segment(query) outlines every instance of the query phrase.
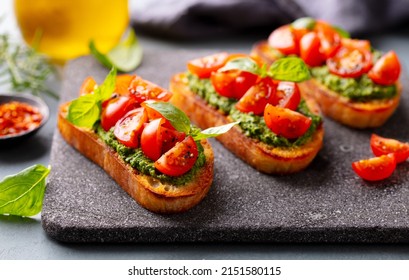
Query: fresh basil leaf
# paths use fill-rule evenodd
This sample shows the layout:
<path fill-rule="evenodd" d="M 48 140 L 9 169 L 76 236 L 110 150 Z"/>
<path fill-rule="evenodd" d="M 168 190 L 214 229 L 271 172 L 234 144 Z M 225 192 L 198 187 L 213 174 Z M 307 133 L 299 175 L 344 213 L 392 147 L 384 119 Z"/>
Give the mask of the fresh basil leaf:
<path fill-rule="evenodd" d="M 127 37 L 121 41 L 111 50 L 106 54 L 101 53 L 96 47 L 94 42 L 90 40 L 89 47 L 91 53 L 100 63 L 106 67 L 110 68 L 114 67 L 123 72 L 128 72 L 133 70 L 137 68 L 140 64 L 142 60 L 143 53 L 142 48 L 138 41 L 133 29 L 131 28 L 128 33 Z"/>
<path fill-rule="evenodd" d="M 117 71 L 115 67 L 114 67 L 110 70 L 109 74 L 106 77 L 103 83 L 97 87 L 94 93 L 98 99 L 100 101 L 104 101 L 110 98 L 112 95 L 115 89 L 116 83 L 116 79 Z"/>
<path fill-rule="evenodd" d="M 193 134 L 193 139 L 196 141 L 213 137 L 216 137 L 227 132 L 235 125 L 239 123 L 239 121 L 231 123 L 224 125 L 215 127 L 211 127 L 204 130 L 200 132 L 199 130 L 194 136 Z"/>
<path fill-rule="evenodd" d="M 46 178 L 50 171 L 50 169 L 40 165 L 34 165 L 16 174 L 5 177 L 0 183 L 0 214 L 7 214 L 21 216 L 32 216 L 37 214 L 41 211 L 46 185 Z"/>
<path fill-rule="evenodd" d="M 146 107 L 147 106 L 155 110 L 161 114 L 164 118 L 168 120 L 171 124 L 177 131 L 184 132 L 187 134 L 190 132 L 190 121 L 189 119 L 184 112 L 179 109 L 170 103 L 169 102 L 165 102 L 155 101 L 157 102 L 146 103 Z"/>
<path fill-rule="evenodd" d="M 337 26 L 332 26 L 333 29 L 343 38 L 350 38 L 350 33 L 347 31 Z"/>
<path fill-rule="evenodd" d="M 286 57 L 277 60 L 271 65 L 267 73 L 267 75 L 276 80 L 288 81 L 297 82 L 301 82 L 310 79 L 310 73 L 308 68 L 301 58 L 295 57 Z"/>
<path fill-rule="evenodd" d="M 246 57 L 242 58 L 240 58 L 234 59 L 230 61 L 223 67 L 218 70 L 219 71 L 223 72 L 231 70 L 239 70 L 252 73 L 258 75 L 260 74 L 260 68 L 256 62 L 250 58 Z"/>
<path fill-rule="evenodd" d="M 291 25 L 294 29 L 306 29 L 311 30 L 315 27 L 316 21 L 316 20 L 310 17 L 302 17 L 304 18 L 300 18 L 294 21 Z"/>
<path fill-rule="evenodd" d="M 95 123 L 99 120 L 100 116 L 100 102 L 97 98 L 96 94 L 88 94 L 79 97 L 71 102 L 69 106 L 68 111 L 67 120 L 76 126 L 88 128 L 92 128 Z"/>

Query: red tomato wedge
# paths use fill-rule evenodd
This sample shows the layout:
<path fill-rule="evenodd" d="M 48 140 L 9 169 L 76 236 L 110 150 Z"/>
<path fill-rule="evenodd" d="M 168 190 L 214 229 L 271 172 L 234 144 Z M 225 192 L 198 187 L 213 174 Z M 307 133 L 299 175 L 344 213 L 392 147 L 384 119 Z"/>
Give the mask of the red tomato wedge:
<path fill-rule="evenodd" d="M 297 55 L 298 53 L 298 46 L 297 42 L 296 37 L 291 26 L 289 25 L 284 25 L 274 30 L 270 35 L 268 39 L 268 42 L 271 47 L 276 49 L 283 53 L 283 54 L 288 55 L 294 54 Z"/>
<path fill-rule="evenodd" d="M 319 66 L 323 64 L 325 60 L 325 57 L 321 54 L 320 50 L 321 44 L 320 40 L 318 36 L 315 32 L 309 32 L 302 37 L 300 41 L 300 55 L 301 59 L 303 59 L 305 63 L 311 67 Z"/>
<path fill-rule="evenodd" d="M 154 100 L 167 101 L 172 97 L 172 93 L 154 84 L 144 80 L 140 77 L 136 77 L 136 78 L 132 80 L 129 86 L 129 92 L 134 95 L 135 99 L 140 103 L 141 103 L 147 100 Z"/>
<path fill-rule="evenodd" d="M 356 174 L 365 180 L 370 181 L 377 181 L 385 179 L 391 176 L 396 167 L 396 162 L 394 154 L 387 154 L 389 155 L 384 155 L 377 157 L 372 158 L 358 161 L 352 163 L 352 167 Z"/>
<path fill-rule="evenodd" d="M 136 78 L 136 76 L 134 75 L 122 74 L 124 75 L 118 75 L 116 78 L 116 83 L 115 90 L 114 92 L 121 95 L 128 95 L 130 94 L 129 90 L 129 86 L 130 86 L 132 80 Z"/>
<path fill-rule="evenodd" d="M 175 146 L 160 157 L 154 164 L 155 168 L 164 174 L 171 176 L 180 176 L 188 172 L 194 165 L 198 157 L 198 151 L 197 146 L 192 136 L 188 136 L 182 142 L 178 142 Z"/>
<path fill-rule="evenodd" d="M 124 145 L 130 148 L 139 148 L 139 136 L 140 136 L 145 123 L 149 120 L 148 119 L 144 108 L 138 108 L 128 112 L 127 114 L 116 123 L 114 130 L 114 134 L 118 141 Z"/>
<path fill-rule="evenodd" d="M 373 152 L 376 156 L 386 155 L 392 153 L 395 155 L 396 163 L 400 163 L 406 161 L 409 156 L 409 143 L 404 143 L 394 139 L 381 137 L 373 133 L 370 140 L 370 145 Z"/>
<path fill-rule="evenodd" d="M 276 92 L 276 99 L 273 104 L 279 107 L 286 108 L 292 110 L 296 110 L 301 100 L 301 97 L 298 85 L 296 83 L 292 82 L 280 81 L 278 84 Z"/>
<path fill-rule="evenodd" d="M 372 80 L 374 82 L 381 85 L 385 85 L 385 86 L 394 84 L 398 79 L 400 75 L 401 70 L 401 66 L 398 57 L 394 51 L 390 51 L 382 56 L 375 64 L 369 72 L 368 75 Z"/>
<path fill-rule="evenodd" d="M 368 72 L 372 66 L 372 56 L 371 52 L 363 49 L 353 48 L 342 46 L 335 55 L 327 60 L 326 63 L 328 67 L 330 72 L 336 75 L 343 77 L 347 77 L 354 78 L 359 77 L 363 74 Z"/>
<path fill-rule="evenodd" d="M 265 108 L 264 115 L 264 119 L 267 126 L 273 132 L 279 136 L 282 136 L 288 139 L 294 139 L 299 137 L 303 135 L 308 130 L 311 125 L 312 121 L 311 119 L 297 112 L 293 111 L 289 109 L 277 107 L 269 104 Z"/>
<path fill-rule="evenodd" d="M 232 70 L 224 72 L 213 72 L 211 75 L 211 82 L 217 93 L 224 97 L 231 98 L 239 99 L 246 93 L 248 89 L 256 83 L 258 76 L 251 73 L 238 70 Z"/>
<path fill-rule="evenodd" d="M 335 31 L 331 25 L 323 21 L 318 20 L 315 25 L 314 29 L 320 42 L 320 52 L 324 55 L 324 59 L 327 59 L 335 55 L 335 54 L 341 46 L 341 39 L 340 35 Z"/>
<path fill-rule="evenodd" d="M 138 107 L 139 107 L 139 103 L 131 96 L 120 95 L 112 97 L 106 101 L 102 104 L 101 125 L 104 130 L 107 131 L 116 124 L 118 120 L 124 116 L 127 112 Z"/>
<path fill-rule="evenodd" d="M 91 77 L 87 77 L 82 84 L 80 88 L 79 94 L 81 95 L 85 95 L 93 92 L 95 88 L 97 85 L 96 81 Z"/>
<path fill-rule="evenodd" d="M 161 155 L 169 150 L 178 142 L 182 141 L 186 137 L 186 133 L 176 131 L 175 129 L 171 129 L 164 126 L 167 121 L 163 118 L 159 118 L 152 121 L 145 126 L 142 132 L 141 137 L 141 148 L 145 155 L 152 160 L 155 161 L 159 159 Z"/>
<path fill-rule="evenodd" d="M 265 106 L 269 103 L 273 103 L 275 97 L 276 87 L 275 83 L 272 79 L 267 77 L 260 80 L 256 84 L 249 88 L 247 92 L 240 99 L 235 105 L 238 110 L 242 112 L 247 113 L 252 112 L 257 115 L 263 115 L 264 110 Z"/>
<path fill-rule="evenodd" d="M 192 60 L 188 62 L 187 67 L 190 72 L 196 75 L 200 78 L 210 78 L 211 73 L 218 70 L 220 68 L 225 65 L 226 62 L 229 56 L 227 52 L 221 52 L 223 53 L 219 53 L 211 55 L 205 57 Z"/>

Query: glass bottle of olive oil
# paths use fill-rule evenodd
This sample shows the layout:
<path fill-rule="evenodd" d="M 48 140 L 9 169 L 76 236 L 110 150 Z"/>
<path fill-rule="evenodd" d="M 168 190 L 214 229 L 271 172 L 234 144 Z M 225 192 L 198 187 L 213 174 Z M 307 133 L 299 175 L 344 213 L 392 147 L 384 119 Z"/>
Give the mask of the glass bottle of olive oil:
<path fill-rule="evenodd" d="M 126 0 L 27 0 L 14 0 L 16 18 L 24 40 L 31 46 L 37 39 L 38 45 L 38 51 L 49 55 L 54 61 L 62 63 L 67 60 L 89 53 L 88 46 L 90 40 L 93 39 L 98 49 L 102 52 L 107 52 L 118 43 L 129 23 L 128 3 Z"/>

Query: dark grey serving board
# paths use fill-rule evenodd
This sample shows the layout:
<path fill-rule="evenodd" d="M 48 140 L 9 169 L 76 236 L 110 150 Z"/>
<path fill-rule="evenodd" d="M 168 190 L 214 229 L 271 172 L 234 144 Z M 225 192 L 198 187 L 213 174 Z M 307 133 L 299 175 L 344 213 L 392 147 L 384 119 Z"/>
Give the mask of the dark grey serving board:
<path fill-rule="evenodd" d="M 271 176 L 259 173 L 237 158 L 216 141 L 212 141 L 215 155 L 215 166 L 214 183 L 207 197 L 197 206 L 186 213 L 174 215 L 159 215 L 150 212 L 141 207 L 131 198 L 101 169 L 65 143 L 57 131 L 54 136 L 51 161 L 52 169 L 45 197 L 42 218 L 44 230 L 54 239 L 67 242 L 194 242 L 198 241 L 269 242 L 409 242 L 409 162 L 401 164 L 390 178 L 378 183 L 367 183 L 356 176 L 351 169 L 351 163 L 356 160 L 371 157 L 369 139 L 372 132 L 385 136 L 405 140 L 409 139 L 409 111 L 408 82 L 405 77 L 403 84 L 405 89 L 401 103 L 396 113 L 382 128 L 370 130 L 353 130 L 325 118 L 325 136 L 324 147 L 313 162 L 305 171 L 289 176 Z M 189 51 L 170 51 L 157 53 L 146 49 L 143 64 L 136 72 L 145 78 L 166 87 L 172 74 L 184 70 L 186 61 L 212 51 L 193 52 Z M 83 57 L 66 65 L 62 95 L 62 102 L 76 97 L 79 87 L 86 76 L 94 76 L 100 83 L 108 71 L 101 67 L 90 57 Z"/>

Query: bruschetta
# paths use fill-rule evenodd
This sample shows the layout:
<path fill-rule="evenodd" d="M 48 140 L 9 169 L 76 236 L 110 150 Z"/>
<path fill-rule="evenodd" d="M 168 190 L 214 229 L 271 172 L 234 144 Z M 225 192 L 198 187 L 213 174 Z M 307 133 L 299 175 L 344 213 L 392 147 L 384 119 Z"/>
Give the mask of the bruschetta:
<path fill-rule="evenodd" d="M 310 68 L 312 79 L 299 84 L 301 93 L 315 99 L 322 110 L 323 114 L 345 125 L 356 128 L 363 128 L 378 127 L 384 124 L 397 108 L 400 99 L 401 89 L 399 78 L 401 66 L 396 53 L 392 51 L 382 54 L 372 48 L 369 41 L 363 40 L 350 39 L 348 33 L 323 21 L 310 18 L 301 18 L 290 24 L 282 26 L 273 31 L 267 40 L 255 44 L 250 54 L 269 64 L 282 57 L 289 56 L 299 56 Z"/>
<path fill-rule="evenodd" d="M 274 71 L 260 68 L 260 63 L 245 55 L 219 53 L 190 61 L 187 66 L 188 71 L 174 75 L 171 80 L 170 87 L 173 95 L 170 101 L 185 112 L 194 123 L 203 128 L 235 122 L 240 122 L 227 133 L 216 138 L 228 149 L 255 169 L 268 174 L 287 174 L 297 172 L 307 167 L 317 154 L 322 146 L 324 132 L 318 108 L 313 100 L 301 99 L 296 82 L 281 81 L 274 79 Z M 289 63 L 287 74 L 296 69 Z M 288 61 L 282 61 L 281 66 L 285 65 Z"/>
<path fill-rule="evenodd" d="M 101 167 L 133 198 L 142 206 L 151 211 L 164 214 L 183 212 L 198 204 L 205 196 L 212 184 L 214 159 L 213 151 L 206 138 L 213 136 L 192 127 L 186 115 L 167 101 L 172 94 L 164 89 L 137 76 L 124 75 L 117 77 L 115 82 L 115 71 L 112 71 L 99 87 L 92 78 L 86 79 L 81 89 L 79 98 L 60 106 L 58 117 L 58 128 L 63 138 L 83 155 Z"/>

